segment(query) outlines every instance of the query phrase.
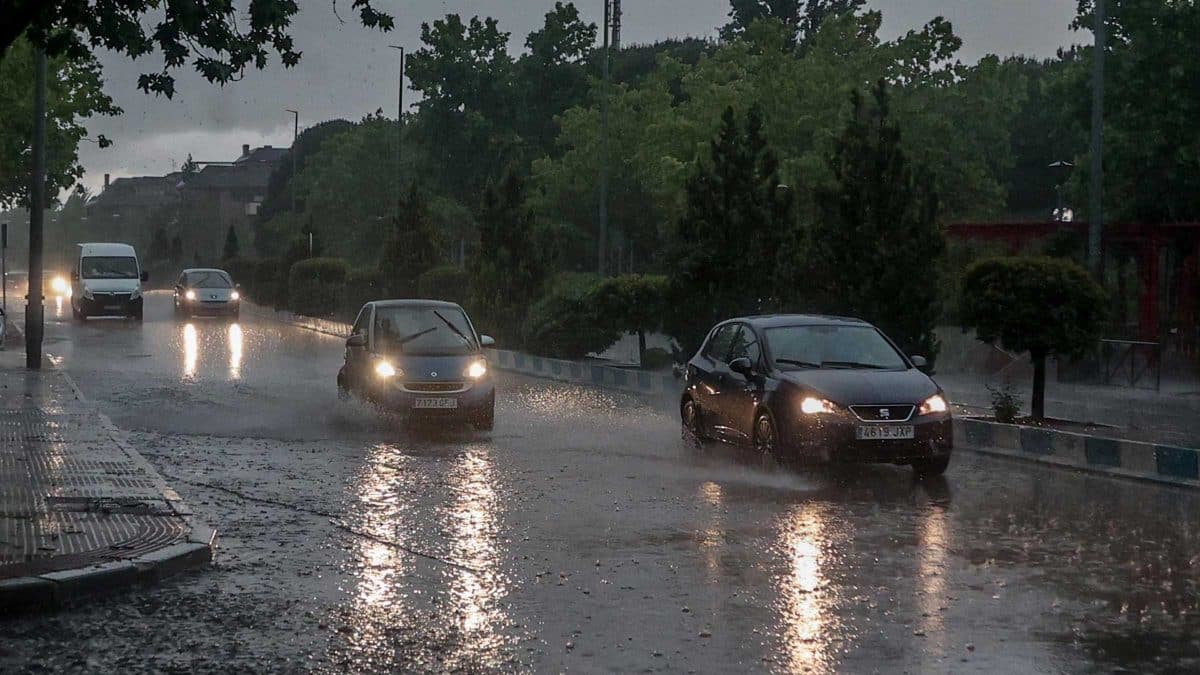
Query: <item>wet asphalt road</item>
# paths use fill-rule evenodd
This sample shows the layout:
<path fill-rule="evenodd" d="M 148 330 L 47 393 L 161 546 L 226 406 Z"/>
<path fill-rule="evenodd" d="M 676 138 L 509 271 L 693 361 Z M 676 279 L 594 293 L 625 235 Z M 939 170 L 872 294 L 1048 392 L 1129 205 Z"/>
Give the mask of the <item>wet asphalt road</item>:
<path fill-rule="evenodd" d="M 144 322 L 94 321 L 80 327 L 59 316 L 49 328 L 47 350 L 132 440 L 222 539 L 214 567 L 47 616 L 0 620 L 0 672 L 63 670 L 119 672 L 454 670 L 776 672 L 1183 672 L 1200 670 L 1200 498 L 1187 492 L 960 454 L 944 480 L 917 482 L 906 468 L 872 467 L 838 473 L 762 467 L 743 452 L 717 446 L 697 450 L 682 440 L 671 403 L 501 374 L 496 432 L 413 430 L 356 404 L 337 402 L 333 379 L 342 354 L 339 340 L 274 323 L 174 322 L 165 295 L 153 295 Z"/>

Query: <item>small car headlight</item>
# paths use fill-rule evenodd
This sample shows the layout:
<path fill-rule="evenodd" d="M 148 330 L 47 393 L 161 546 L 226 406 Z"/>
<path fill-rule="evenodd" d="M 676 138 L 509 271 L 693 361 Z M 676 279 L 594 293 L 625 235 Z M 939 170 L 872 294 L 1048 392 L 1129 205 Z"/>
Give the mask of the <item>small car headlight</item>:
<path fill-rule="evenodd" d="M 375 366 L 375 371 L 378 376 L 382 378 L 392 378 L 398 375 L 399 372 L 393 365 L 386 361 L 378 361 Z"/>
<path fill-rule="evenodd" d="M 240 293 L 237 291 L 232 291 L 230 295 L 231 302 L 232 301 L 238 301 L 240 298 Z"/>
<path fill-rule="evenodd" d="M 923 402 L 919 409 L 919 415 L 923 416 L 928 415 L 947 412 L 948 408 L 948 404 L 943 396 L 936 394 Z"/>
<path fill-rule="evenodd" d="M 813 397 L 806 397 L 801 404 L 801 412 L 808 415 L 829 414 L 836 412 L 834 404 L 827 400 Z"/>
<path fill-rule="evenodd" d="M 185 299 L 192 301 L 196 299 L 196 294 L 194 290 L 189 290 L 185 292 Z"/>
<path fill-rule="evenodd" d="M 487 374 L 488 370 L 486 363 L 483 360 L 474 362 L 468 366 L 464 372 L 464 376 L 473 379 L 479 379 L 483 377 Z"/>

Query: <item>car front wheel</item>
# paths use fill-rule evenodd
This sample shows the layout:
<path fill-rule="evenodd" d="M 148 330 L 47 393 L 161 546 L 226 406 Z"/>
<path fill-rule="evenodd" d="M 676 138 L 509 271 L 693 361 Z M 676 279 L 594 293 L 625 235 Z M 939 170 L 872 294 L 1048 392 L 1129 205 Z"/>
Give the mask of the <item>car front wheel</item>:
<path fill-rule="evenodd" d="M 756 419 L 753 438 L 755 450 L 764 458 L 777 458 L 779 453 L 779 442 L 778 433 L 773 418 L 769 412 L 764 411 L 759 413 Z"/>

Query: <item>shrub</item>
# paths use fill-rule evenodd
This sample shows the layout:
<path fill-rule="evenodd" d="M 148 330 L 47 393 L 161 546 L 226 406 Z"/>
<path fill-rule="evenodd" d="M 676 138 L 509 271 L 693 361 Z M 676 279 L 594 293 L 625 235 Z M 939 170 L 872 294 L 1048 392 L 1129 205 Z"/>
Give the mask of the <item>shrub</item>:
<path fill-rule="evenodd" d="M 418 277 L 418 292 L 422 298 L 453 302 L 463 305 L 467 303 L 470 291 L 470 276 L 467 271 L 456 266 L 447 265 L 433 268 L 425 272 Z"/>
<path fill-rule="evenodd" d="M 249 293 L 249 297 L 255 302 L 263 305 L 274 306 L 279 293 L 278 287 L 279 260 L 275 258 L 265 258 L 259 260 L 253 271 Z"/>
<path fill-rule="evenodd" d="M 352 322 L 356 317 L 362 306 L 371 301 L 384 299 L 384 276 L 379 270 L 371 268 L 361 268 L 351 270 L 346 277 L 342 301 L 339 306 L 338 317 L 348 322 Z"/>
<path fill-rule="evenodd" d="M 241 293 L 248 297 L 252 297 L 252 292 L 254 279 L 254 275 L 257 269 L 258 261 L 251 259 L 236 257 L 222 261 L 223 269 L 230 274 L 234 282 L 242 287 Z"/>
<path fill-rule="evenodd" d="M 997 386 L 989 384 L 987 388 L 991 396 L 993 412 L 996 421 L 1009 424 L 1014 423 L 1020 413 L 1020 404 L 1017 396 L 1014 392 L 1011 383 L 1006 382 L 1002 385 Z"/>
<path fill-rule="evenodd" d="M 1032 412 L 1035 419 L 1044 418 L 1045 368 L 1047 356 L 1079 356 L 1094 346 L 1104 325 L 1105 311 L 1105 293 L 1079 264 L 1064 260 L 1040 257 L 994 258 L 977 262 L 966 271 L 961 298 L 961 309 L 964 325 L 975 329 L 980 340 L 991 343 L 998 341 L 1009 351 L 1029 352 L 1034 366 Z"/>
<path fill-rule="evenodd" d="M 298 261 L 291 267 L 288 278 L 288 306 L 293 312 L 311 316 L 330 316 L 336 312 L 343 297 L 349 266 L 344 260 L 337 258 L 312 258 Z"/>
<path fill-rule="evenodd" d="M 558 358 L 576 359 L 611 346 L 620 336 L 621 332 L 598 321 L 588 297 L 596 288 L 598 281 L 594 274 L 565 274 L 558 276 L 550 286 L 550 291 L 532 307 L 525 321 L 523 333 L 526 348 L 536 354 Z"/>

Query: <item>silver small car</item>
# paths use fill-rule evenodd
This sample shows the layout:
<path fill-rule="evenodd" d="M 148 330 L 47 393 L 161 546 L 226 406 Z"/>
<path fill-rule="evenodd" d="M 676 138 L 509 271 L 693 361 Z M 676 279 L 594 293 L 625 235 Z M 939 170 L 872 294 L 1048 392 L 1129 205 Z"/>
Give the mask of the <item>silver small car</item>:
<path fill-rule="evenodd" d="M 174 310 L 177 318 L 187 318 L 201 316 L 220 316 L 238 319 L 240 311 L 240 297 L 239 286 L 235 284 L 230 275 L 223 270 L 210 268 L 185 269 L 181 274 L 174 288 Z"/>

